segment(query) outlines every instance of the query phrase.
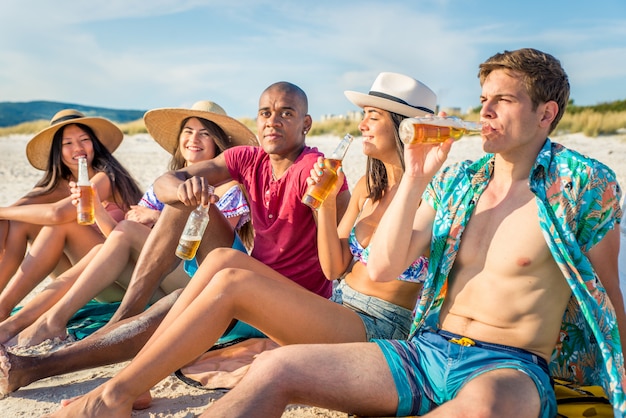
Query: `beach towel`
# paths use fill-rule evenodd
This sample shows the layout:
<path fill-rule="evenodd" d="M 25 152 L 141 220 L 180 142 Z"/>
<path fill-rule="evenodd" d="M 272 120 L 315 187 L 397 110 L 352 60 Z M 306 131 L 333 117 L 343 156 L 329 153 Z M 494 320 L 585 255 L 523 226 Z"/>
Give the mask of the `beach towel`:
<path fill-rule="evenodd" d="M 72 317 L 68 323 L 67 328 L 68 334 L 76 340 L 80 340 L 92 334 L 107 324 L 120 305 L 120 302 L 108 303 L 104 303 L 92 300 L 77 312 Z"/>
<path fill-rule="evenodd" d="M 214 345 L 211 349 L 194 361 L 175 372 L 176 376 L 182 381 L 192 386 L 209 390 L 228 390 L 233 388 L 245 374 L 254 358 L 263 351 L 274 349 L 280 345 L 267 338 L 247 338 L 243 337 L 223 343 Z"/>
<path fill-rule="evenodd" d="M 613 409 L 606 394 L 601 386 L 582 386 L 569 382 L 558 379 L 555 379 L 555 383 L 554 387 L 556 395 L 558 410 L 558 417 L 563 418 L 581 418 L 585 417 L 610 418 L 614 417 Z"/>
<path fill-rule="evenodd" d="M 76 340 L 85 338 L 106 325 L 120 305 L 120 302 L 104 303 L 92 300 L 73 315 L 67 325 L 67 331 L 69 336 Z M 12 315 L 21 309 L 21 305 L 12 310 Z"/>

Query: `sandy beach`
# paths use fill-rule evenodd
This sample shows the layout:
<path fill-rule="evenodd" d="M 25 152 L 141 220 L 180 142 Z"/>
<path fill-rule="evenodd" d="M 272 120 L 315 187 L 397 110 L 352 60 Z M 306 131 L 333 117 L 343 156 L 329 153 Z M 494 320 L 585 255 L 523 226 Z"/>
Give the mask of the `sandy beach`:
<path fill-rule="evenodd" d="M 82 394 L 97 386 L 116 373 L 125 363 L 44 379 L 23 388 L 0 400 L 2 416 L 22 417 L 39 416 L 57 410 L 61 400 Z M 147 410 L 134 412 L 132 417 L 193 417 L 205 410 L 208 404 L 221 396 L 222 392 L 197 389 L 184 383 L 172 375 L 155 387 L 152 392 L 154 399 L 153 405 Z M 16 135 L 0 138 L 0 153 L 2 160 L 0 167 L 0 206 L 8 206 L 27 192 L 41 176 L 42 172 L 30 167 L 25 155 L 25 148 L 30 136 Z M 137 179 L 143 189 L 147 188 L 158 175 L 165 171 L 170 156 L 146 134 L 127 136 L 115 155 Z M 621 186 L 626 185 L 626 135 L 619 135 L 595 138 L 588 138 L 581 134 L 572 134 L 553 138 L 553 140 L 603 162 L 615 171 Z M 361 151 L 360 137 L 352 145 L 343 164 L 351 188 L 364 173 L 366 160 Z M 480 137 L 466 137 L 454 145 L 447 163 L 468 159 L 474 159 L 482 154 Z M 294 406 L 284 413 L 283 417 L 347 417 L 346 414 L 314 408 Z M 326 153 L 331 153 L 340 138 L 331 135 L 308 138 L 308 143 Z"/>

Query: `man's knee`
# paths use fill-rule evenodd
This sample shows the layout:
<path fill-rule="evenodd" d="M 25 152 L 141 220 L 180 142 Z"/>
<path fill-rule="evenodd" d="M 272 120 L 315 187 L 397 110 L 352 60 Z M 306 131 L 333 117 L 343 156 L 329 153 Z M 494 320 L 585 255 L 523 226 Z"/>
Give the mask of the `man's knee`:
<path fill-rule="evenodd" d="M 252 377 L 257 376 L 279 384 L 287 381 L 289 367 L 286 367 L 286 362 L 281 357 L 281 353 L 286 347 L 280 347 L 275 349 L 265 351 L 257 355 L 252 363 L 248 372 Z"/>
<path fill-rule="evenodd" d="M 512 411 L 516 411 L 516 416 L 523 417 L 538 417 L 541 407 L 541 401 L 537 387 L 532 379 L 527 375 L 517 370 L 504 368 L 504 369 L 493 370 L 472 380 L 461 389 L 455 403 L 465 405 L 460 408 L 471 412 L 466 416 L 470 417 L 483 418 L 509 416 Z M 476 399 L 481 399 L 481 402 L 476 402 Z"/>

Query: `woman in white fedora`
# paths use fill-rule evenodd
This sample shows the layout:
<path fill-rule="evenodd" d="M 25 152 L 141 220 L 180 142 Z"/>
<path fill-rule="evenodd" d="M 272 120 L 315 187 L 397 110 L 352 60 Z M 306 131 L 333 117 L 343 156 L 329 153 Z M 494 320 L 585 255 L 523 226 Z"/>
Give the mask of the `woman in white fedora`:
<path fill-rule="evenodd" d="M 54 115 L 49 126 L 38 133 L 27 143 L 26 154 L 31 166 L 44 171 L 43 177 L 28 194 L 10 206 L 0 208 L 0 217 L 3 228 L 8 228 L 4 246 L 4 252 L 0 261 L 0 320 L 7 318 L 15 306 L 42 280 L 51 273 L 59 263 L 65 261 L 64 268 L 76 263 L 95 245 L 102 243 L 116 221 L 123 219 L 125 212 L 142 196 L 137 182 L 112 154 L 123 140 L 123 132 L 109 120 L 98 117 L 87 117 L 74 109 L 65 109 Z M 100 223 L 96 227 L 79 225 L 76 221 L 76 212 L 70 193 L 70 182 L 76 181 L 78 172 L 78 160 L 80 156 L 87 157 L 89 177 L 112 221 Z M 28 252 L 25 256 L 28 243 Z"/>
<path fill-rule="evenodd" d="M 405 339 L 409 332 L 415 307 L 427 269 L 427 259 L 421 256 L 396 280 L 384 283 L 372 281 L 367 273 L 366 265 L 369 255 L 369 241 L 394 194 L 404 171 L 403 146 L 398 134 L 399 122 L 408 117 L 435 113 L 436 96 L 428 87 L 413 78 L 398 73 L 380 73 L 368 93 L 346 92 L 348 99 L 364 110 L 364 116 L 359 125 L 363 138 L 363 153 L 368 156 L 367 173 L 356 183 L 349 206 L 338 227 L 335 208 L 337 194 L 343 179 L 343 172 L 339 173 L 338 185 L 318 210 L 318 244 L 320 260 L 326 277 L 330 280 L 341 278 L 330 301 L 309 291 L 269 269 L 246 270 L 244 266 L 234 264 L 217 272 L 215 266 L 224 267 L 227 250 L 214 250 L 201 265 L 194 279 L 185 289 L 157 330 L 132 362 L 108 382 L 76 401 L 76 407 L 81 409 L 87 405 L 109 406 L 113 409 L 97 411 L 103 415 L 129 415 L 134 402 L 144 405 L 149 401 L 148 390 L 171 373 L 197 358 L 215 343 L 234 318 L 257 328 L 279 344 L 360 342 L 375 338 Z M 310 184 L 316 182 L 324 167 L 321 157 L 311 171 Z M 107 395 L 115 396 L 115 402 L 103 398 Z"/>
<path fill-rule="evenodd" d="M 49 287 L 35 297 L 17 313 L 0 324 L 0 343 L 5 343 L 19 332 L 17 344 L 21 346 L 35 345 L 47 339 L 58 337 L 62 339 L 67 336 L 66 326 L 72 315 L 93 298 L 102 301 L 120 301 L 131 278 L 133 269 L 146 240 L 164 205 L 157 199 L 151 186 L 141 199 L 126 215 L 126 219 L 118 223 L 102 245 L 94 249 L 76 265 L 54 280 Z M 169 170 L 175 170 L 202 161 L 212 159 L 226 149 L 236 145 L 253 145 L 257 143 L 255 135 L 240 122 L 228 116 L 221 106 L 211 101 L 195 102 L 191 109 L 177 108 L 155 109 L 147 112 L 144 117 L 145 125 L 155 141 L 171 155 Z M 227 228 L 235 229 L 235 238 L 232 247 L 247 252 L 246 243 L 251 242 L 250 210 L 243 191 L 235 181 L 218 186 L 215 192 L 220 198 L 216 204 L 228 221 Z M 190 260 L 183 270 L 183 263 L 165 278 L 153 298 L 152 302 L 177 289 L 185 286 L 196 269 L 195 260 Z M 81 338 L 91 333 L 79 329 L 75 336 Z M 79 190 L 75 189 L 74 197 L 78 197 Z"/>

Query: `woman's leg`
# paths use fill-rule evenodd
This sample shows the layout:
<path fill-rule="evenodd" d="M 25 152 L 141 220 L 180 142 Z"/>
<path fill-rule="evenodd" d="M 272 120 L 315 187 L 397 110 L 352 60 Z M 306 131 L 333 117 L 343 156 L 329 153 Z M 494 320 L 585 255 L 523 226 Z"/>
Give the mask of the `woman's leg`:
<path fill-rule="evenodd" d="M 6 239 L 6 247 L 3 255 L 0 261 L 0 292 L 2 292 L 18 269 L 24 258 L 29 240 L 34 240 L 41 228 L 40 226 L 20 222 L 8 221 L 8 231 Z M 0 305 L 0 320 L 9 316 L 12 308 L 7 310 Z"/>
<path fill-rule="evenodd" d="M 100 406 L 112 408 L 109 413 L 130 413 L 134 400 L 171 373 L 199 356 L 215 343 L 233 319 L 239 319 L 259 329 L 281 344 L 318 342 L 323 343 L 333 343 L 365 340 L 365 330 L 359 316 L 352 311 L 315 294 L 299 286 L 257 261 L 242 254 L 243 258 L 237 256 L 239 264 L 251 269 L 227 268 L 214 275 L 205 286 L 197 284 L 208 280 L 204 276 L 213 268 L 205 261 L 157 330 L 131 363 L 113 378 L 102 386 L 68 406 L 71 410 L 64 411 L 71 415 L 73 408 L 89 408 L 95 396 Z M 204 279 L 196 281 L 196 277 Z"/>
<path fill-rule="evenodd" d="M 50 274 L 63 255 L 65 249 L 69 249 L 67 253 L 73 263 L 77 263 L 90 249 L 104 241 L 103 237 L 94 228 L 81 226 L 73 222 L 52 226 L 44 226 L 37 236 L 18 271 L 12 280 L 0 295 L 0 311 L 10 311 L 44 279 Z"/>
<path fill-rule="evenodd" d="M 137 314 L 143 311 L 151 297 L 159 285 L 160 281 L 176 267 L 180 261 L 175 255 L 177 240 L 185 224 L 189 211 L 182 211 L 170 205 L 166 205 L 160 215 L 158 220 L 150 232 L 144 244 L 146 251 L 141 252 L 133 271 L 129 286 L 118 309 L 105 327 L 120 320 Z"/>
<path fill-rule="evenodd" d="M 132 267 L 139 254 L 147 236 L 150 230 L 142 224 L 130 221 L 122 221 L 116 227 L 103 244 L 99 245 L 99 251 L 90 253 L 93 257 L 85 256 L 81 261 L 88 257 L 89 259 L 76 281 L 59 302 L 52 307 L 27 329 L 19 335 L 19 345 L 36 345 L 43 341 L 57 337 L 65 338 L 67 323 L 78 310 L 105 289 L 115 283 L 125 271 L 127 275 L 132 274 Z M 126 282 L 130 279 L 126 278 Z"/>
<path fill-rule="evenodd" d="M 6 248 L 6 244 L 9 230 L 9 221 L 7 220 L 0 220 L 0 260 Z"/>
<path fill-rule="evenodd" d="M 39 293 L 31 299 L 17 312 L 0 323 L 0 344 L 5 344 L 19 333 L 31 326 L 60 300 L 69 290 L 76 281 L 81 273 L 95 254 L 99 250 L 100 246 L 96 246 L 74 266 L 73 266 L 63 274 L 54 280 Z M 19 344 L 28 344 L 28 333 L 26 333 L 26 340 L 22 342 L 22 335 L 20 335 Z M 43 338 L 40 342 L 47 338 Z"/>

